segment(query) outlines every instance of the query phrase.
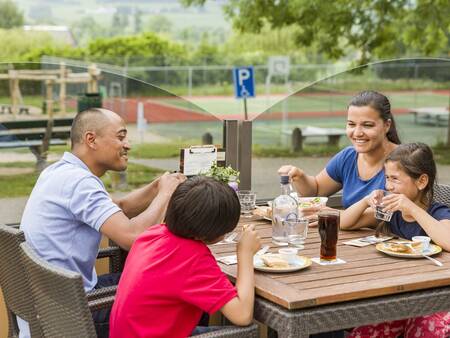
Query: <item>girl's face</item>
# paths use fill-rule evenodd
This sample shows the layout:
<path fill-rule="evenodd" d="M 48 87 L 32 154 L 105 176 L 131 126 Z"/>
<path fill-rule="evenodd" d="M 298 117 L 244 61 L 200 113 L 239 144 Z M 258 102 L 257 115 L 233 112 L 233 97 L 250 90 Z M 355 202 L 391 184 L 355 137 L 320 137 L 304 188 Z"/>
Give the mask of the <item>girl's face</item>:
<path fill-rule="evenodd" d="M 390 127 L 392 121 L 383 121 L 378 112 L 369 106 L 364 106 L 360 107 L 354 106 L 349 106 L 348 110 L 346 132 L 355 149 L 359 153 L 366 153 L 381 147 L 386 138 L 386 134 Z"/>
<path fill-rule="evenodd" d="M 420 201 L 421 194 L 421 190 L 425 188 L 428 181 L 427 179 L 425 184 L 423 178 L 414 179 L 407 174 L 406 173 L 398 162 L 389 161 L 385 163 L 386 189 L 387 191 L 398 194 L 403 194 L 412 201 L 416 202 Z"/>

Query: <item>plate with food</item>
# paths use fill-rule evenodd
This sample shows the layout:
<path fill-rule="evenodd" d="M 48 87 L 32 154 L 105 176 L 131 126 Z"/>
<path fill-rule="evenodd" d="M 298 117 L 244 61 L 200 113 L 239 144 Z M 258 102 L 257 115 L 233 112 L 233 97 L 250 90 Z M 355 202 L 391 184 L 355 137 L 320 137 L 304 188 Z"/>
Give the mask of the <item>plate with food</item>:
<path fill-rule="evenodd" d="M 299 208 L 323 207 L 326 206 L 327 200 L 328 202 L 328 197 L 296 197 L 297 200 L 299 204 Z"/>
<path fill-rule="evenodd" d="M 290 272 L 300 270 L 309 267 L 312 263 L 311 259 L 307 257 L 297 255 L 293 261 L 289 262 L 281 257 L 281 255 L 279 254 L 268 253 L 263 255 L 258 255 L 254 257 L 254 268 L 257 270 L 267 272 Z"/>
<path fill-rule="evenodd" d="M 253 214 L 261 217 L 267 220 L 272 221 L 272 210 L 271 206 L 255 206 L 257 207 L 253 210 Z"/>
<path fill-rule="evenodd" d="M 391 241 L 389 242 L 378 243 L 376 246 L 377 250 L 384 253 L 395 257 L 416 258 L 421 258 L 425 255 L 426 256 L 431 256 L 440 253 L 443 249 L 439 246 L 434 244 L 430 244 L 428 249 L 422 252 L 422 243 L 418 242 L 406 241 Z"/>

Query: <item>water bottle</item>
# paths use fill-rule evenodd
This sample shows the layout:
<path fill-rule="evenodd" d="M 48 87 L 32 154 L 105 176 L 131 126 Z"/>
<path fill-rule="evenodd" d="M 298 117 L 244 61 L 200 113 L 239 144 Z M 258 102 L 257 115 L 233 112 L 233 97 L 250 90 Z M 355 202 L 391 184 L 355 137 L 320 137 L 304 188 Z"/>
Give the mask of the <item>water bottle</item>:
<path fill-rule="evenodd" d="M 282 245 L 287 245 L 288 241 L 289 231 L 288 222 L 284 221 L 294 220 L 298 219 L 298 203 L 296 199 L 290 195 L 291 193 L 291 187 L 289 183 L 289 176 L 280 176 L 281 184 L 281 195 L 275 198 L 272 203 L 272 240 L 275 244 Z"/>

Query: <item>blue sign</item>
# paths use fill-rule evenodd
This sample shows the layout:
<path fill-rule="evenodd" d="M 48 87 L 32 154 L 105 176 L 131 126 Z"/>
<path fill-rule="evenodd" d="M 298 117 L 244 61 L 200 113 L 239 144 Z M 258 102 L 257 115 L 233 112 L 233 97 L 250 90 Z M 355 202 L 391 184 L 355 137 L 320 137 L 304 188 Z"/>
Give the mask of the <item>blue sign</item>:
<path fill-rule="evenodd" d="M 244 98 L 255 97 L 254 71 L 254 68 L 251 66 L 247 67 L 237 67 L 233 69 L 233 77 L 235 89 L 235 98 Z"/>

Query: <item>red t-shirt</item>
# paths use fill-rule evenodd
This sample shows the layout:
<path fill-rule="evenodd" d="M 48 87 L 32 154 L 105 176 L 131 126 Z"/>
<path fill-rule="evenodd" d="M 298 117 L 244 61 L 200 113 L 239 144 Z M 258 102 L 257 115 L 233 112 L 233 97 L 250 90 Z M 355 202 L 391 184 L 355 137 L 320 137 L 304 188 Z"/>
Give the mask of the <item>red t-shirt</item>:
<path fill-rule="evenodd" d="M 137 238 L 130 251 L 119 284 L 110 319 L 110 338 L 141 337 L 169 337 L 173 338 L 189 336 L 197 324 L 203 312 L 214 313 L 238 295 L 235 288 L 220 269 L 209 249 L 203 242 L 179 237 L 171 233 L 163 223 L 151 227 Z"/>

